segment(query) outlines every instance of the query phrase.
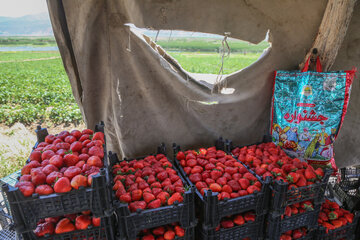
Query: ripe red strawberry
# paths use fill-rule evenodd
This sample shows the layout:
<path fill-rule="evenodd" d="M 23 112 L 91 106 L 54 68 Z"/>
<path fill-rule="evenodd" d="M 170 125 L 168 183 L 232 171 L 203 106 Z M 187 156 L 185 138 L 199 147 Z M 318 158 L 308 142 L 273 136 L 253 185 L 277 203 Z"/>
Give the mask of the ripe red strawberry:
<path fill-rule="evenodd" d="M 312 168 L 309 167 L 305 169 L 305 174 L 304 174 L 306 179 L 309 181 L 313 181 L 312 182 L 316 180 L 317 179 L 316 174 Z"/>
<path fill-rule="evenodd" d="M 95 166 L 100 168 L 104 165 L 103 164 L 101 160 L 98 156 L 92 156 L 88 158 L 87 163 L 90 166 Z"/>
<path fill-rule="evenodd" d="M 68 167 L 64 173 L 64 176 L 70 179 L 70 180 L 77 175 L 79 175 L 82 171 L 79 167 L 73 166 L 69 166 L 71 167 Z"/>
<path fill-rule="evenodd" d="M 91 156 L 96 156 L 100 158 L 101 159 L 103 159 L 104 155 L 104 152 L 102 148 L 101 150 L 101 148 L 97 146 L 92 146 L 94 147 L 89 148 L 88 154 Z"/>
<path fill-rule="evenodd" d="M 162 192 L 158 193 L 157 195 L 155 195 L 157 199 L 160 199 L 161 200 L 161 204 L 165 204 L 169 198 L 170 196 L 171 195 L 167 192 Z"/>
<path fill-rule="evenodd" d="M 71 179 L 71 186 L 75 189 L 79 189 L 79 187 L 87 187 L 88 181 L 87 177 L 84 176 L 79 174 L 80 175 L 77 175 Z"/>
<path fill-rule="evenodd" d="M 299 180 L 300 176 L 300 174 L 294 172 L 290 172 L 287 177 L 286 177 L 289 182 L 291 183 L 295 183 Z"/>
<path fill-rule="evenodd" d="M 55 229 L 55 233 L 58 234 L 69 232 L 76 230 L 75 226 L 74 226 L 68 218 L 64 218 L 58 222 Z"/>
<path fill-rule="evenodd" d="M 221 192 L 221 188 L 222 189 L 220 185 L 216 183 L 213 183 L 209 186 L 210 188 L 213 192 Z"/>
<path fill-rule="evenodd" d="M 74 136 L 68 135 L 70 136 L 65 137 L 64 141 L 67 143 L 71 144 L 76 141 L 76 138 Z"/>
<path fill-rule="evenodd" d="M 31 152 L 29 159 L 31 161 L 36 161 L 41 162 L 42 160 L 41 155 L 43 154 L 39 151 L 35 150 Z"/>
<path fill-rule="evenodd" d="M 155 235 L 159 236 L 164 235 L 165 232 L 165 228 L 163 226 L 159 226 L 161 227 L 158 227 L 152 230 L 152 233 Z"/>
<path fill-rule="evenodd" d="M 98 218 L 92 217 L 92 225 L 96 227 L 100 226 L 101 222 L 101 218 Z"/>
<path fill-rule="evenodd" d="M 48 195 L 53 193 L 54 192 L 53 188 L 48 185 L 40 185 L 36 187 L 35 192 L 36 193 L 40 195 Z"/>
<path fill-rule="evenodd" d="M 183 198 L 180 193 L 177 192 L 173 194 L 168 200 L 168 202 L 167 200 L 168 205 L 172 205 L 175 201 L 178 201 L 179 203 L 183 202 Z"/>
<path fill-rule="evenodd" d="M 37 161 L 31 161 L 31 162 L 27 164 L 23 167 L 21 171 L 21 175 L 31 174 L 30 173 L 32 168 L 37 168 L 41 166 L 39 162 Z"/>
<path fill-rule="evenodd" d="M 136 202 L 131 202 L 129 205 L 130 210 L 131 212 L 135 212 L 138 209 L 145 209 L 146 207 L 146 202 L 144 201 L 134 201 Z"/>
<path fill-rule="evenodd" d="M 77 152 L 81 151 L 82 147 L 83 147 L 81 142 L 77 141 L 76 141 L 72 143 L 71 142 L 70 150 L 73 152 Z"/>
<path fill-rule="evenodd" d="M 63 174 L 59 172 L 51 172 L 46 178 L 46 182 L 47 184 L 52 185 L 56 180 L 61 178 L 62 176 L 63 178 Z"/>
<path fill-rule="evenodd" d="M 144 193 L 143 194 L 143 198 L 146 203 L 148 203 L 155 199 L 155 197 L 152 193 L 148 193 L 146 192 Z"/>
<path fill-rule="evenodd" d="M 77 217 L 76 216 L 75 225 L 76 229 L 81 230 L 87 229 L 90 224 L 91 226 L 92 221 L 90 216 L 86 215 L 81 215 Z"/>
<path fill-rule="evenodd" d="M 242 189 L 245 190 L 250 186 L 250 181 L 248 179 L 244 178 L 240 179 L 238 181 Z"/>
<path fill-rule="evenodd" d="M 31 180 L 34 184 L 35 185 L 40 185 L 45 183 L 46 181 L 46 175 L 42 172 L 41 168 L 32 168 L 31 170 L 31 174 L 32 180 Z"/>
<path fill-rule="evenodd" d="M 61 168 L 63 165 L 63 157 L 59 155 L 55 155 L 53 156 L 49 159 L 49 163 L 53 165 L 58 168 Z"/>
<path fill-rule="evenodd" d="M 323 176 L 324 178 L 324 172 L 322 168 L 317 168 L 315 171 L 315 173 L 318 179 L 322 179 Z"/>
<path fill-rule="evenodd" d="M 58 168 L 51 164 L 46 165 L 45 167 L 43 167 L 42 171 L 45 175 L 49 175 L 50 173 L 55 171 L 58 172 L 59 170 Z"/>
<path fill-rule="evenodd" d="M 147 205 L 148 208 L 153 209 L 161 207 L 161 201 L 160 199 L 156 199 L 152 201 Z"/>
<path fill-rule="evenodd" d="M 49 222 L 45 222 L 40 224 L 39 224 L 34 231 L 35 235 L 38 237 L 42 237 L 46 235 L 46 234 L 51 235 L 54 233 L 55 228 L 53 223 Z"/>
<path fill-rule="evenodd" d="M 242 225 L 246 222 L 245 221 L 242 215 L 236 215 L 234 219 L 234 223 L 238 225 Z"/>
<path fill-rule="evenodd" d="M 165 240 L 173 240 L 175 237 L 175 232 L 173 230 L 169 230 L 165 232 L 164 237 Z"/>
<path fill-rule="evenodd" d="M 57 181 L 56 182 L 54 186 L 54 191 L 57 193 L 62 193 L 71 191 L 72 188 L 69 180 L 67 177 L 62 177 Z"/>
<path fill-rule="evenodd" d="M 31 182 L 19 182 L 15 184 L 15 187 L 19 188 L 19 189 L 25 197 L 29 197 L 30 196 L 34 193 L 35 189 L 34 184 Z"/>
<path fill-rule="evenodd" d="M 221 223 L 220 222 L 222 228 L 230 228 L 234 227 L 234 222 L 230 220 L 222 220 Z"/>
<path fill-rule="evenodd" d="M 29 174 L 25 175 L 24 175 L 20 177 L 19 182 L 25 182 L 23 181 L 31 182 L 31 175 L 27 175 Z"/>
<path fill-rule="evenodd" d="M 176 236 L 180 237 L 184 237 L 185 233 L 185 230 L 179 226 L 175 226 L 174 228 Z"/>
<path fill-rule="evenodd" d="M 138 189 L 137 190 L 133 190 L 131 193 L 132 201 L 139 201 L 142 197 L 142 190 Z"/>
<path fill-rule="evenodd" d="M 66 154 L 63 159 L 63 161 L 65 165 L 66 166 L 68 167 L 73 166 L 77 164 L 79 160 L 79 157 L 73 154 Z"/>
<path fill-rule="evenodd" d="M 79 139 L 82 135 L 82 133 L 78 130 L 74 130 L 72 131 L 71 131 L 70 135 L 71 135 L 77 139 Z"/>

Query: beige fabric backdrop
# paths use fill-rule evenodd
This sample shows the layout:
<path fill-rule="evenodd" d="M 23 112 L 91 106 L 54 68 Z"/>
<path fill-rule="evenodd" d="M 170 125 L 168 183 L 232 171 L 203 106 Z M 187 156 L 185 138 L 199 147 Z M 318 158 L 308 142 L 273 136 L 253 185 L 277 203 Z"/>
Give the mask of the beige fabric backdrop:
<path fill-rule="evenodd" d="M 268 132 L 269 124 L 271 92 L 274 70 L 296 69 L 310 47 L 319 27 L 327 1 L 323 0 L 314 1 L 310 0 L 287 1 L 275 0 L 264 1 L 260 0 L 181 0 L 47 0 L 54 32 L 64 64 L 70 80 L 75 98 L 89 127 L 101 120 L 105 121 L 107 138 L 110 150 L 120 153 L 124 157 L 133 157 L 153 152 L 159 142 L 165 142 L 169 149 L 173 141 L 186 148 L 212 144 L 219 135 L 232 140 L 238 144 L 250 144 L 261 140 L 263 135 Z M 269 29 L 272 47 L 262 58 L 251 66 L 226 78 L 227 87 L 236 89 L 232 95 L 211 93 L 211 89 L 191 79 L 177 63 L 157 48 L 153 48 L 140 37 L 130 33 L 126 23 L 132 23 L 139 27 L 158 29 L 186 30 L 220 34 L 230 31 L 232 37 L 256 43 L 262 41 Z M 358 129 L 360 120 L 360 88 L 357 77 L 354 84 L 349 110 L 336 146 L 337 162 L 339 166 L 349 165 L 357 161 L 360 151 L 360 133 Z M 359 27 L 360 8 L 357 4 L 349 32 L 333 69 L 350 69 L 360 63 L 359 45 L 360 38 Z"/>

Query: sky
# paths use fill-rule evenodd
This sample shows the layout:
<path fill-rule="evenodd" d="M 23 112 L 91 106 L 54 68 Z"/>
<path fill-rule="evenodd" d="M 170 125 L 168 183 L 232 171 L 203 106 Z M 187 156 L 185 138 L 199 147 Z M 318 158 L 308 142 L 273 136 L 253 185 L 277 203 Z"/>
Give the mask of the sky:
<path fill-rule="evenodd" d="M 0 16 L 13 17 L 18 17 L 26 15 L 42 13 L 42 12 L 46 12 L 48 11 L 47 7 L 46 0 L 0 0 Z"/>

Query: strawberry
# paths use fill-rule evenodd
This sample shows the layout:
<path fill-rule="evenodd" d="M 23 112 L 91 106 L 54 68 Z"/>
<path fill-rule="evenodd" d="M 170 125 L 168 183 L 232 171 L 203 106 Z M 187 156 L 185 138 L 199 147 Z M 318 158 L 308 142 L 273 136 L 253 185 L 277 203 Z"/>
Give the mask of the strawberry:
<path fill-rule="evenodd" d="M 146 202 L 144 201 L 134 201 L 136 202 L 131 202 L 129 205 L 130 210 L 133 212 L 134 212 L 138 209 L 145 209 L 146 207 Z"/>
<path fill-rule="evenodd" d="M 69 232 L 76 230 L 75 226 L 74 226 L 68 218 L 64 218 L 58 222 L 55 229 L 55 233 L 58 234 Z"/>
<path fill-rule="evenodd" d="M 251 221 L 255 221 L 255 217 L 256 217 L 254 213 L 252 212 L 247 212 L 244 214 L 244 218 L 246 222 Z"/>
<path fill-rule="evenodd" d="M 71 167 L 68 167 L 64 173 L 64 177 L 70 178 L 68 179 L 70 180 L 77 175 L 79 175 L 82 171 L 79 167 L 73 166 L 69 166 Z"/>
<path fill-rule="evenodd" d="M 33 151 L 32 151 L 29 157 L 30 162 L 31 161 L 35 161 L 40 162 L 42 161 L 41 155 L 42 155 L 41 151 L 35 150 Z"/>
<path fill-rule="evenodd" d="M 171 205 L 176 201 L 179 203 L 183 202 L 183 198 L 180 193 L 177 192 L 173 194 L 168 200 L 167 202 L 169 206 L 170 205 Z"/>
<path fill-rule="evenodd" d="M 169 230 L 165 232 L 164 237 L 165 240 L 173 240 L 175 237 L 175 232 L 173 230 Z"/>
<path fill-rule="evenodd" d="M 71 186 L 75 189 L 79 189 L 79 187 L 87 187 L 88 181 L 87 177 L 86 177 L 82 175 L 77 175 L 71 179 Z"/>
<path fill-rule="evenodd" d="M 137 190 L 133 190 L 131 193 L 132 202 L 133 201 L 139 201 L 142 197 L 142 190 L 138 189 Z"/>
<path fill-rule="evenodd" d="M 299 239 L 303 237 L 303 233 L 298 229 L 294 230 L 292 235 L 293 239 Z"/>
<path fill-rule="evenodd" d="M 53 165 L 58 168 L 61 168 L 63 165 L 63 160 L 62 156 L 58 155 L 56 155 L 52 156 L 49 160 L 49 163 Z"/>
<path fill-rule="evenodd" d="M 74 154 L 66 154 L 63 159 L 64 164 L 68 167 L 73 166 L 77 164 L 79 160 L 79 157 Z"/>
<path fill-rule="evenodd" d="M 101 148 L 97 146 L 92 146 L 94 147 L 89 148 L 88 154 L 91 156 L 97 156 L 101 159 L 103 159 L 104 155 L 104 152 L 102 148 L 101 150 Z"/>
<path fill-rule="evenodd" d="M 56 180 L 62 178 L 63 176 L 63 174 L 59 172 L 51 172 L 46 178 L 46 182 L 47 184 L 52 185 L 54 183 L 55 183 Z"/>
<path fill-rule="evenodd" d="M 46 176 L 50 174 L 50 173 L 55 171 L 58 172 L 59 170 L 58 168 L 51 164 L 46 165 L 45 167 L 43 167 L 42 171 Z"/>
<path fill-rule="evenodd" d="M 234 223 L 238 225 L 242 225 L 246 222 L 245 221 L 242 215 L 237 215 L 234 219 Z"/>
<path fill-rule="evenodd" d="M 76 229 L 81 230 L 87 229 L 90 224 L 91 226 L 92 221 L 90 216 L 86 215 L 81 215 L 77 217 L 76 217 L 75 221 L 75 225 Z"/>
<path fill-rule="evenodd" d="M 19 182 L 15 184 L 15 187 L 19 188 L 19 189 L 25 197 L 29 197 L 30 196 L 34 193 L 35 189 L 34 184 L 31 182 Z"/>
<path fill-rule="evenodd" d="M 39 162 L 37 161 L 31 161 L 31 162 L 27 164 L 23 167 L 21 171 L 21 175 L 25 175 L 30 174 L 32 168 L 37 168 L 41 166 Z"/>
<path fill-rule="evenodd" d="M 248 179 L 244 178 L 240 179 L 238 181 L 242 189 L 245 190 L 250 186 L 250 181 Z"/>
<path fill-rule="evenodd" d="M 309 167 L 305 169 L 305 173 L 304 174 L 305 178 L 309 181 L 314 182 L 317 178 L 316 174 L 312 168 Z"/>
<path fill-rule="evenodd" d="M 159 226 L 161 227 L 158 227 L 152 230 L 152 233 L 155 235 L 159 236 L 164 235 L 165 232 L 165 228 L 163 226 Z"/>
<path fill-rule="evenodd" d="M 27 175 L 29 174 L 25 175 L 24 175 L 20 177 L 19 182 L 25 182 L 23 181 L 30 182 L 31 182 L 31 175 Z"/>
<path fill-rule="evenodd" d="M 298 187 L 302 187 L 307 185 L 305 177 L 302 175 L 301 174 L 296 184 Z"/>
<path fill-rule="evenodd" d="M 322 179 L 323 176 L 324 178 L 324 172 L 322 168 L 317 168 L 315 171 L 315 173 L 318 179 Z"/>
<path fill-rule="evenodd" d="M 103 167 L 103 163 L 99 157 L 97 156 L 92 156 L 90 157 L 89 157 L 86 163 L 90 166 L 92 166 L 99 167 L 99 168 Z"/>
<path fill-rule="evenodd" d="M 338 220 L 332 220 L 331 223 L 334 227 L 336 230 L 336 228 L 340 228 L 343 224 L 342 221 Z"/>
<path fill-rule="evenodd" d="M 42 172 L 41 168 L 32 168 L 30 172 L 31 174 L 32 179 L 31 180 L 34 184 L 35 185 L 40 185 L 45 183 L 46 181 L 46 175 Z"/>
<path fill-rule="evenodd" d="M 331 221 L 332 220 L 338 219 L 339 215 L 339 213 L 335 211 L 332 211 L 328 213 L 328 217 Z"/>
<path fill-rule="evenodd" d="M 153 209 L 161 207 L 161 201 L 160 199 L 156 199 L 152 201 L 147 205 L 148 208 Z"/>
<path fill-rule="evenodd" d="M 155 197 L 152 193 L 144 192 L 143 194 L 143 198 L 146 203 L 148 203 L 155 199 Z"/>
<path fill-rule="evenodd" d="M 51 150 L 47 150 L 43 152 L 41 156 L 41 159 L 44 160 L 49 159 L 53 156 L 55 155 L 54 151 Z"/>
<path fill-rule="evenodd" d="M 291 183 L 295 183 L 299 180 L 300 176 L 300 174 L 294 172 L 290 172 L 287 177 L 286 177 L 289 182 Z"/>
<path fill-rule="evenodd" d="M 175 226 L 174 228 L 176 236 L 180 237 L 184 237 L 185 233 L 185 230 L 179 226 Z"/>
<path fill-rule="evenodd" d="M 72 188 L 69 180 L 67 177 L 62 177 L 56 181 L 54 187 L 54 191 L 57 193 L 62 193 L 71 191 Z"/>
<path fill-rule="evenodd" d="M 92 217 L 92 225 L 96 227 L 100 226 L 101 222 L 101 218 L 98 218 Z"/>
<path fill-rule="evenodd" d="M 222 189 L 220 185 L 216 183 L 212 183 L 209 187 L 210 187 L 210 191 L 211 190 L 214 192 L 221 192 L 221 188 Z"/>
<path fill-rule="evenodd" d="M 35 192 L 40 195 L 48 195 L 53 193 L 54 192 L 53 188 L 48 185 L 40 185 L 36 187 Z"/>
<path fill-rule="evenodd" d="M 76 141 L 76 138 L 74 136 L 68 135 L 70 136 L 65 137 L 64 141 L 67 143 L 71 144 Z"/>
<path fill-rule="evenodd" d="M 144 236 L 140 239 L 143 240 L 155 240 L 155 238 L 152 234 L 148 234 Z"/>
<path fill-rule="evenodd" d="M 161 204 L 165 204 L 170 196 L 168 192 L 160 192 L 160 193 L 156 195 L 156 198 L 161 200 Z"/>
<path fill-rule="evenodd" d="M 230 220 L 222 220 L 221 223 L 220 222 L 222 228 L 230 228 L 234 227 L 234 222 Z"/>
<path fill-rule="evenodd" d="M 105 143 L 104 138 L 105 138 L 104 133 L 100 132 L 95 132 L 93 135 L 92 139 L 93 141 L 96 140 L 100 140 L 103 144 Z"/>
<path fill-rule="evenodd" d="M 53 223 L 49 222 L 45 222 L 40 224 L 39 224 L 34 231 L 35 235 L 38 237 L 42 237 L 48 234 L 48 235 L 52 235 L 54 232 L 55 228 Z"/>

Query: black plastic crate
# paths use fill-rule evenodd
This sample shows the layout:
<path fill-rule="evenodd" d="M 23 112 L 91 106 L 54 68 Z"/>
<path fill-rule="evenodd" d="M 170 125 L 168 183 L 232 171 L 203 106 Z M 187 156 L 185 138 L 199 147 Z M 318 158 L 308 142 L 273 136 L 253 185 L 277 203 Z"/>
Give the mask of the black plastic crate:
<path fill-rule="evenodd" d="M 332 169 L 326 169 L 324 172 L 324 177 L 320 183 L 315 183 L 311 185 L 296 188 L 288 189 L 288 183 L 281 180 L 282 181 L 275 180 L 270 184 L 271 194 L 272 195 L 271 199 L 270 210 L 278 215 L 284 214 L 286 206 L 287 206 L 309 200 L 313 200 L 315 205 L 321 204 L 325 198 L 325 191 L 327 187 L 327 184 L 332 173 Z M 238 146 L 233 147 L 232 141 L 226 140 L 225 145 L 226 150 L 230 155 L 233 149 Z M 247 145 L 248 146 L 271 142 L 271 137 L 264 135 L 263 142 Z M 248 170 L 262 180 L 262 177 L 257 175 L 250 167 L 245 164 L 244 165 Z M 234 158 L 241 162 L 238 158 L 233 155 Z M 241 146 L 240 148 L 245 146 Z"/>
<path fill-rule="evenodd" d="M 335 184 L 332 188 L 332 186 L 328 186 L 329 190 L 330 194 L 331 192 L 331 197 L 334 197 L 341 202 L 345 209 L 346 209 L 352 212 L 360 210 L 360 194 L 353 195 L 349 194 L 341 188 L 339 184 Z"/>
<path fill-rule="evenodd" d="M 280 235 L 290 230 L 298 229 L 302 227 L 306 227 L 310 231 L 316 230 L 318 217 L 321 208 L 321 204 L 317 204 L 319 205 L 314 206 L 314 210 L 303 212 L 290 217 L 286 216 L 283 217 L 276 214 L 269 213 L 268 217 L 267 234 L 267 238 L 276 240 L 280 239 Z M 303 237 L 307 240 L 311 235 Z"/>
<path fill-rule="evenodd" d="M 6 195 L 8 201 L 15 226 L 15 230 L 19 233 L 23 233 L 35 228 L 39 219 L 69 214 L 84 211 L 90 209 L 95 217 L 100 217 L 109 216 L 114 212 L 111 203 L 111 194 L 109 184 L 109 176 L 107 167 L 108 165 L 106 149 L 106 143 L 104 146 L 104 156 L 103 161 L 105 167 L 101 169 L 99 174 L 93 176 L 92 186 L 85 188 L 82 187 L 77 190 L 73 189 L 72 191 L 65 193 L 56 193 L 41 196 L 35 193 L 29 197 L 25 197 L 18 188 L 5 184 L 2 186 L 2 190 Z M 35 148 L 39 142 L 44 141 L 46 135 L 48 134 L 46 129 L 39 127 L 37 131 L 38 141 L 35 145 Z M 100 131 L 104 133 L 104 126 L 103 122 L 95 126 L 95 132 Z"/>
<path fill-rule="evenodd" d="M 256 217 L 255 221 L 246 223 L 240 226 L 235 226 L 231 228 L 220 228 L 217 232 L 214 227 L 203 225 L 198 226 L 198 239 L 205 240 L 216 240 L 220 239 L 225 240 L 231 240 L 233 239 L 240 240 L 244 238 L 249 238 L 253 240 L 263 239 L 264 235 L 264 231 L 265 215 L 261 215 Z"/>
<path fill-rule="evenodd" d="M 358 167 L 350 167 L 348 168 L 342 168 L 340 169 L 341 179 L 343 180 L 351 178 L 360 179 L 360 168 Z"/>
<path fill-rule="evenodd" d="M 342 239 L 351 240 L 357 240 L 360 238 L 356 237 L 356 231 L 359 226 L 358 226 L 360 214 L 359 212 L 356 212 L 352 223 L 333 230 L 329 230 L 327 234 L 325 228 L 319 225 L 318 229 L 315 239 L 318 240 L 338 240 Z"/>
<path fill-rule="evenodd" d="M 197 190 L 195 186 L 190 180 L 187 176 L 183 169 L 176 158 L 176 154 L 180 151 L 180 146 L 173 144 L 174 156 L 174 164 L 179 170 L 182 175 L 190 185 L 194 187 L 196 197 L 195 202 L 200 211 L 200 221 L 206 225 L 210 227 L 216 227 L 220 222 L 223 217 L 232 215 L 238 213 L 242 213 L 247 211 L 254 210 L 257 215 L 262 215 L 268 212 L 268 204 L 270 195 L 269 186 L 272 179 L 268 178 L 264 181 L 253 173 L 252 171 L 248 171 L 251 173 L 258 178 L 258 179 L 262 184 L 262 188 L 260 192 L 256 192 L 252 194 L 236 198 L 221 200 L 220 202 L 217 197 L 218 193 L 215 193 L 210 190 L 204 190 L 204 196 Z M 225 145 L 221 144 L 222 138 L 216 140 L 215 145 L 218 150 L 222 150 L 225 149 L 220 147 Z"/>
<path fill-rule="evenodd" d="M 182 179 L 184 186 L 188 186 L 188 190 L 185 191 L 183 203 L 178 203 L 176 202 L 172 205 L 164 206 L 154 209 L 146 209 L 142 210 L 138 209 L 135 213 L 130 211 L 127 203 L 122 203 L 117 200 L 114 201 L 114 206 L 118 219 L 118 234 L 120 239 L 136 239 L 136 234 L 142 230 L 173 223 L 178 222 L 182 228 L 187 228 L 194 225 L 197 221 L 195 217 L 194 188 L 189 185 L 175 167 L 172 168 L 177 171 L 180 178 Z M 110 163 L 109 172 L 111 171 L 113 165 L 119 162 L 117 154 L 109 152 L 109 157 Z M 158 148 L 158 153 L 165 153 L 164 144 Z M 118 199 L 114 196 L 114 192 L 112 192 L 114 199 Z M 134 158 L 137 159 L 141 159 L 145 157 Z M 113 183 L 112 177 L 111 173 L 111 183 Z M 123 159 L 123 161 L 127 161 L 129 159 Z"/>
<path fill-rule="evenodd" d="M 105 217 L 101 219 L 101 224 L 97 227 L 91 226 L 87 229 L 83 230 L 76 230 L 71 232 L 60 234 L 55 234 L 42 237 L 38 237 L 31 231 L 22 234 L 23 240 L 68 240 L 79 239 L 77 240 L 83 239 L 106 240 L 115 240 L 114 221 L 113 217 Z"/>

